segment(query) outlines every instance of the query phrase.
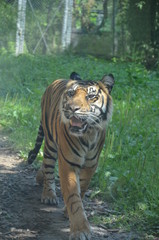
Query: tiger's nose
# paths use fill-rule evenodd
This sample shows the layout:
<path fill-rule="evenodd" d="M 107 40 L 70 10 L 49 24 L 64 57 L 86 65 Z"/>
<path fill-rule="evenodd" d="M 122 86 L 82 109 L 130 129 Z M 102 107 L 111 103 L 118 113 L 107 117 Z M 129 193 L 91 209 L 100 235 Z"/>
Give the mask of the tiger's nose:
<path fill-rule="evenodd" d="M 79 110 L 81 108 L 78 106 L 70 106 L 70 110 L 73 112 L 75 112 Z"/>

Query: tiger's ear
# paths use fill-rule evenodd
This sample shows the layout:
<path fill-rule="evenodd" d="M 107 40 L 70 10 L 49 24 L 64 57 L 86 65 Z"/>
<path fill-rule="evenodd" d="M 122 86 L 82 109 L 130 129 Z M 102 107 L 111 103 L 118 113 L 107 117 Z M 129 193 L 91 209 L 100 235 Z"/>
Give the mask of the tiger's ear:
<path fill-rule="evenodd" d="M 72 72 L 70 76 L 70 79 L 73 80 L 82 80 L 79 74 L 75 72 Z"/>
<path fill-rule="evenodd" d="M 105 86 L 108 90 L 110 94 L 111 92 L 115 82 L 114 77 L 112 74 L 107 74 L 109 75 L 104 75 L 101 81 Z"/>

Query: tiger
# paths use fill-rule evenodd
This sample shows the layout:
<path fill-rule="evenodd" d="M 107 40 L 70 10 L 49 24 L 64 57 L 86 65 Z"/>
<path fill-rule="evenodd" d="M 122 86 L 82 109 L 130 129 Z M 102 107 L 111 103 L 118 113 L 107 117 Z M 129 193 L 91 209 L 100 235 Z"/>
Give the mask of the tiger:
<path fill-rule="evenodd" d="M 97 81 L 87 80 L 82 80 L 79 74 L 75 72 L 72 72 L 69 79 L 59 79 L 54 81 L 48 86 L 43 95 L 41 102 L 41 119 L 38 133 L 34 149 L 29 152 L 28 159 L 29 165 L 35 160 L 44 139 L 44 153 L 42 166 L 37 175 L 37 182 L 43 182 L 43 189 L 41 198 L 41 202 L 47 204 L 58 204 L 58 199 L 56 193 L 55 178 L 54 167 L 58 158 L 58 166 L 61 190 L 69 219 L 70 225 L 70 233 L 69 240 L 78 239 L 82 240 L 91 239 L 92 234 L 90 225 L 87 218 L 82 201 L 91 179 L 97 167 L 99 157 L 105 141 L 106 127 L 112 116 L 113 106 L 113 101 L 111 96 L 111 92 L 115 82 L 113 74 L 104 75 L 101 80 Z"/>

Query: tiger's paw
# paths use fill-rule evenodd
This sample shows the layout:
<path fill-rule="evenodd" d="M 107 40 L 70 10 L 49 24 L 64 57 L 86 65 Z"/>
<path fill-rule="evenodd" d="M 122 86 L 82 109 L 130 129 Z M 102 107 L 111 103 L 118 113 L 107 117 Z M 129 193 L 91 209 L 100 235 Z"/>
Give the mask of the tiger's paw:
<path fill-rule="evenodd" d="M 91 233 L 89 232 L 75 232 L 77 233 L 72 233 L 69 238 L 69 240 L 90 240 L 91 238 Z"/>
<path fill-rule="evenodd" d="M 86 219 L 83 221 L 79 221 L 79 219 L 77 220 L 80 222 L 76 223 L 78 222 L 73 222 L 75 223 L 71 224 L 71 231 L 70 235 L 69 240 L 90 240 L 91 238 L 91 229 L 89 223 Z"/>
<path fill-rule="evenodd" d="M 59 201 L 58 203 L 58 199 L 56 195 L 55 191 L 51 190 L 53 189 L 48 189 L 44 188 L 43 191 L 41 198 L 41 202 L 45 204 L 53 204 L 58 205 Z"/>

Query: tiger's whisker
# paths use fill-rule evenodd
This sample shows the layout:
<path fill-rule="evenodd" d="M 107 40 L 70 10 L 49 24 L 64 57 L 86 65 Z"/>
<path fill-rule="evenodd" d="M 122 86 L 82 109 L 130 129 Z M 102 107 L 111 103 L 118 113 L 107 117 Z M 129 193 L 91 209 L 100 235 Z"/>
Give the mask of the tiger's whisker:
<path fill-rule="evenodd" d="M 102 126 L 98 123 L 92 118 L 90 118 L 91 121 L 95 123 L 98 127 L 102 129 Z"/>

